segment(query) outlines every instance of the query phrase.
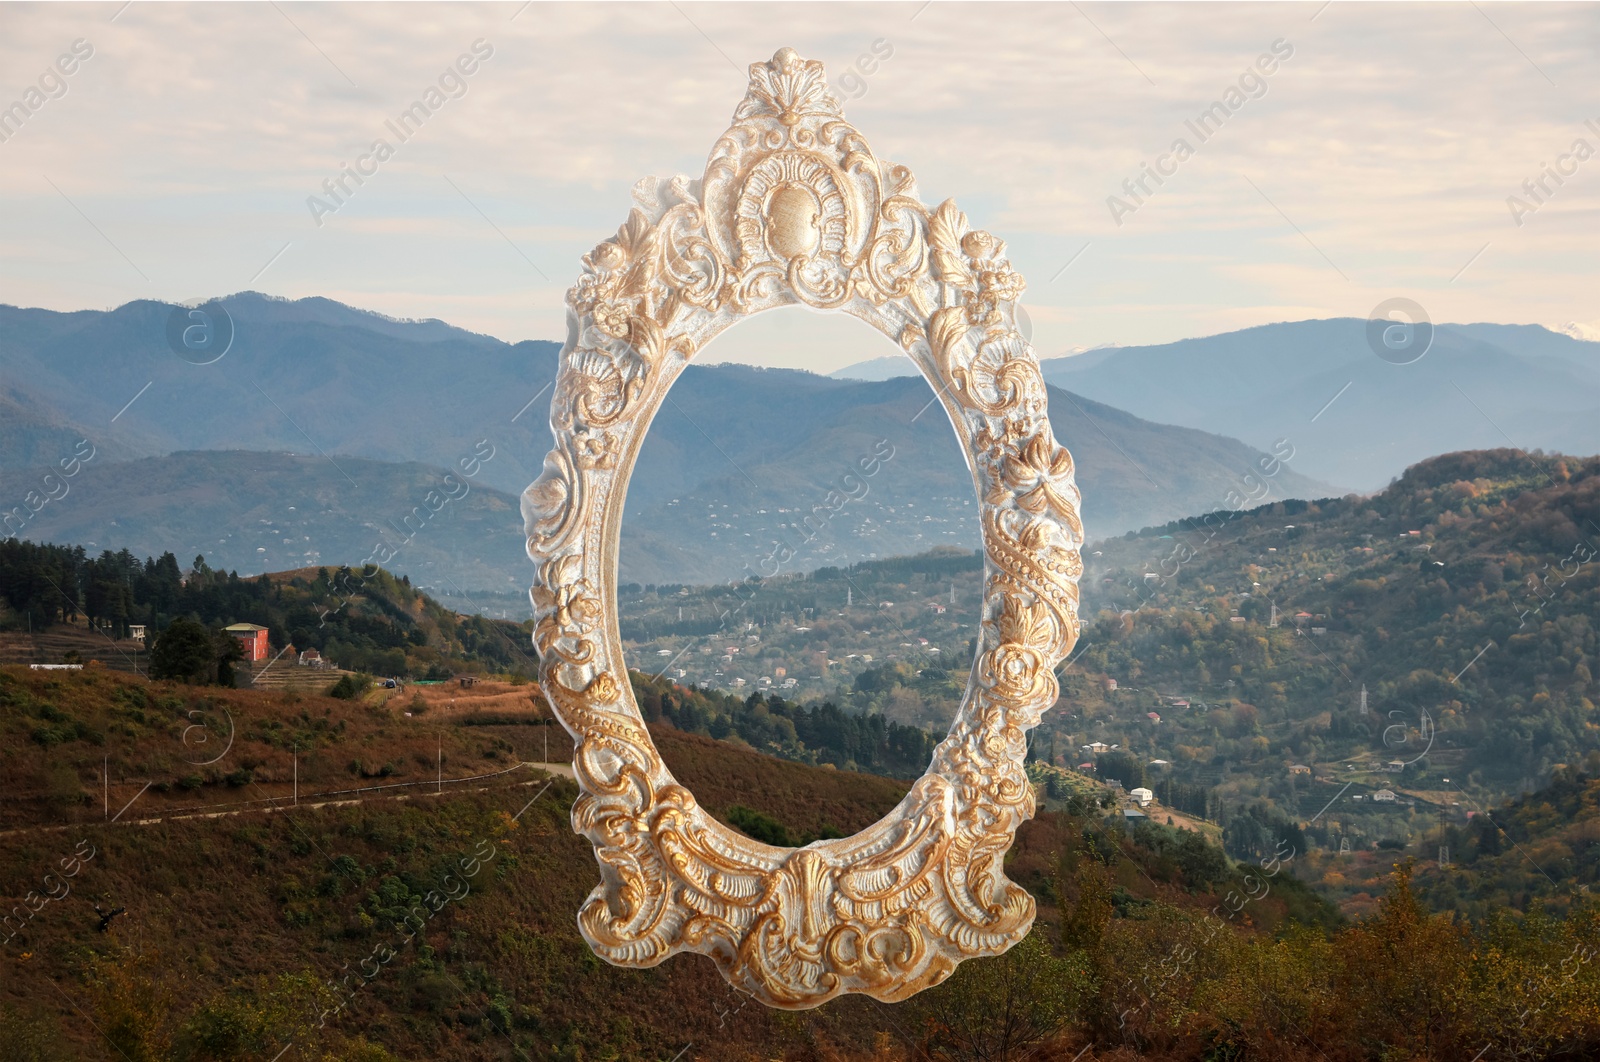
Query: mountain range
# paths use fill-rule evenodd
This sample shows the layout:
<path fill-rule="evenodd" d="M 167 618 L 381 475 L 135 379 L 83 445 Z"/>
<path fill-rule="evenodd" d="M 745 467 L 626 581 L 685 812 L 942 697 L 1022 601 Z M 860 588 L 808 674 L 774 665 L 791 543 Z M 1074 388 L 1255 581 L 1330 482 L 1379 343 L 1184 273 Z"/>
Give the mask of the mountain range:
<path fill-rule="evenodd" d="M 207 307 L 219 336 L 232 336 L 223 355 L 202 365 L 173 353 L 171 324 L 190 320 L 187 309 L 144 300 L 109 311 L 58 312 L 0 306 L 0 511 L 12 511 L 57 463 L 90 445 L 95 455 L 69 483 L 70 493 L 6 532 L 41 541 L 114 543 L 144 554 L 203 552 L 211 565 L 246 573 L 312 564 L 359 564 L 381 543 L 403 545 L 390 567 L 443 594 L 515 591 L 527 582 L 515 496 L 535 477 L 550 440 L 545 421 L 560 345 L 537 340 L 511 344 L 434 321 L 400 321 L 319 298 L 291 301 L 245 292 Z M 780 543 L 795 551 L 789 570 L 977 543 L 970 474 L 929 386 L 919 379 L 841 380 L 801 371 L 726 365 L 690 366 L 653 425 L 631 483 L 623 541 L 622 578 L 640 582 L 722 580 L 759 572 Z M 1104 537 L 1223 506 L 1269 458 L 1232 438 L 1147 420 L 1053 387 L 1050 406 L 1056 436 L 1075 453 L 1088 536 Z M 477 468 L 469 496 L 446 507 L 413 534 L 406 517 L 463 460 Z M 1292 459 L 1268 483 L 1273 498 L 1330 495 L 1339 489 L 1303 474 Z M 830 513 L 824 500 L 861 458 L 877 454 L 880 469 L 844 508 Z"/>
<path fill-rule="evenodd" d="M 1295 468 L 1306 475 L 1365 491 L 1378 490 L 1413 463 L 1444 452 L 1509 446 L 1584 455 L 1600 452 L 1600 344 L 1535 325 L 1471 324 L 1419 325 L 1409 337 L 1412 349 L 1378 357 L 1365 319 L 1344 318 L 1274 324 L 1160 345 L 1103 348 L 1041 361 L 1048 382 L 1147 419 L 1237 438 L 1263 450 L 1286 438 L 1296 450 Z M 880 358 L 836 371 L 834 378 L 872 380 L 917 373 L 907 358 Z"/>

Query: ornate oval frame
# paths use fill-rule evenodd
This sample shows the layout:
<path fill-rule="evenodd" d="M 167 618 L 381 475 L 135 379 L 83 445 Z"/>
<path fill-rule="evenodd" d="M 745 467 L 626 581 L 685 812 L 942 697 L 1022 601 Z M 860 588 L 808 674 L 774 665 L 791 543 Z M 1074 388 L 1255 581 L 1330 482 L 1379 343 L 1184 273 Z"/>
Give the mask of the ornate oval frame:
<path fill-rule="evenodd" d="M 596 246 L 567 297 L 569 331 L 550 408 L 555 444 L 523 498 L 542 689 L 575 742 L 573 826 L 594 844 L 602 880 L 578 913 L 580 930 L 598 955 L 617 966 L 649 967 L 682 950 L 709 954 L 732 985 L 775 1007 L 803 1010 L 849 991 L 897 1002 L 943 980 L 963 958 L 1001 954 L 1029 931 L 1036 904 L 1003 874 L 1003 857 L 1036 805 L 1023 767 L 1026 733 L 1059 696 L 1054 669 L 1075 643 L 1082 534 L 1071 457 L 1053 438 L 1037 359 L 1014 319 L 1025 281 L 1008 265 L 1003 242 L 969 225 L 951 200 L 931 210 L 919 200 L 909 171 L 878 159 L 829 93 L 822 65 L 786 49 L 750 68 L 750 86 L 699 181 L 646 179 L 633 189 L 636 205 L 615 238 Z M 957 717 L 926 771 L 892 813 L 857 835 L 785 850 L 752 840 L 714 820 L 669 773 L 645 728 L 624 665 L 615 606 L 618 544 L 626 485 L 647 428 L 676 377 L 706 342 L 740 319 L 771 308 L 795 304 L 854 315 L 896 341 L 934 386 L 965 450 L 979 499 L 986 565 L 979 648 Z"/>

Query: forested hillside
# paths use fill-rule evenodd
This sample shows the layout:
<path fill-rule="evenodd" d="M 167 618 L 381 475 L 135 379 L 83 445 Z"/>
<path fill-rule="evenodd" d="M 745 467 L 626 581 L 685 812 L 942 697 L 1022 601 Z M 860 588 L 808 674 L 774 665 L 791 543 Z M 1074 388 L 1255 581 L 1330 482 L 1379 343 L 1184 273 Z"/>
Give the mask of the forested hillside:
<path fill-rule="evenodd" d="M 1110 700 L 1102 726 L 1116 727 L 1115 705 L 1156 704 L 1162 694 L 1187 698 L 1190 704 L 1162 718 L 1183 735 L 1168 748 L 1182 764 L 1270 762 L 1281 754 L 1333 769 L 1353 758 L 1405 764 L 1410 783 L 1532 785 L 1600 746 L 1591 669 L 1600 643 L 1600 460 L 1532 456 L 1506 450 L 1448 455 L 1415 466 L 1388 489 L 1373 497 L 1285 503 L 1242 514 L 1219 513 L 1107 543 L 1085 570 L 1099 612 L 1085 630 L 1079 666 L 1136 688 Z"/>
<path fill-rule="evenodd" d="M 1501 807 L 1472 806 L 1464 816 L 1452 816 L 1421 831 L 1415 841 L 1387 840 L 1370 851 L 1313 850 L 1297 869 L 1297 875 L 1349 915 L 1369 914 L 1376 909 L 1396 857 L 1408 856 L 1422 860 L 1416 869 L 1417 896 L 1431 909 L 1482 921 L 1507 910 L 1568 915 L 1600 886 L 1600 752 L 1591 752 L 1582 768 L 1560 766 L 1544 788 L 1514 798 Z"/>
<path fill-rule="evenodd" d="M 39 630 L 75 620 L 102 631 L 108 639 L 126 637 L 130 624 L 147 624 L 151 640 L 175 618 L 188 617 L 214 629 L 241 622 L 267 627 L 273 648 L 318 649 L 324 658 L 344 668 L 381 675 L 445 678 L 459 669 L 535 673 L 536 663 L 526 631 L 517 625 L 451 611 L 381 568 L 315 568 L 246 578 L 210 568 L 200 556 L 184 569 L 170 552 L 141 561 L 126 549 L 92 557 L 82 548 L 0 540 L 0 628 Z"/>
<path fill-rule="evenodd" d="M 1414 840 L 1440 824 L 1544 784 L 1557 764 L 1578 764 L 1600 745 L 1592 671 L 1600 646 L 1600 461 L 1501 450 L 1449 455 L 1421 463 L 1377 496 L 1276 503 L 1245 511 L 1225 511 L 1089 545 L 1084 561 L 1082 639 L 1062 678 L 1062 698 L 1032 739 L 1034 754 L 1070 766 L 1098 758 L 1080 747 L 1098 741 L 1137 761 L 1139 780 L 1200 788 L 1185 801 L 1236 827 L 1246 849 L 1288 824 L 1305 823 L 1311 843 L 1330 848 Z M 711 588 L 624 586 L 620 602 L 632 660 L 649 671 L 738 691 L 794 685 L 782 693 L 940 730 L 948 724 L 965 681 L 979 599 L 980 560 L 971 553 L 943 552 Z"/>

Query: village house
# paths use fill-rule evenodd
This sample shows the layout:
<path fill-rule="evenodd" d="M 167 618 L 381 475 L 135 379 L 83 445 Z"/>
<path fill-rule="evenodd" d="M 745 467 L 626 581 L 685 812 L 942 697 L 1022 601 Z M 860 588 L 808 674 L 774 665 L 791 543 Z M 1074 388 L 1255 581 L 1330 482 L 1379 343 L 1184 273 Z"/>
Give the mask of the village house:
<path fill-rule="evenodd" d="M 268 655 L 268 628 L 248 623 L 237 623 L 226 627 L 225 631 L 239 643 L 245 661 L 253 663 L 266 659 Z"/>
<path fill-rule="evenodd" d="M 1386 789 L 1382 789 L 1372 795 L 1373 802 L 1383 802 L 1392 803 L 1396 801 L 1397 797 L 1393 791 Z"/>
<path fill-rule="evenodd" d="M 1147 788 L 1141 787 L 1137 787 L 1129 791 L 1129 796 L 1143 807 L 1147 806 L 1154 800 L 1154 795 L 1152 791 Z"/>

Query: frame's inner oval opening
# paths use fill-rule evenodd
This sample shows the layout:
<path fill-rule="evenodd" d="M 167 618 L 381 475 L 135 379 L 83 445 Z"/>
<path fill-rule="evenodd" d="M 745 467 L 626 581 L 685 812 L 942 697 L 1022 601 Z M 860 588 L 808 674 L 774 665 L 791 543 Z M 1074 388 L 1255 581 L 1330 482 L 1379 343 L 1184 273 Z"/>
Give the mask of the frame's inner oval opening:
<path fill-rule="evenodd" d="M 904 790 L 865 775 L 911 780 L 921 775 L 955 715 L 972 662 L 983 579 L 977 501 L 966 461 L 942 405 L 913 362 L 873 327 L 845 315 L 790 308 L 747 318 L 711 342 L 675 384 L 651 425 L 630 480 L 621 534 L 617 611 L 625 654 L 641 709 L 666 764 L 716 818 L 766 842 L 793 845 L 866 827 L 889 810 Z M 747 778 L 697 769 L 706 740 L 742 745 L 771 757 L 839 769 L 838 800 L 785 792 L 791 773 L 770 758 L 750 756 Z M 847 372 L 834 375 L 751 364 L 804 364 Z"/>

